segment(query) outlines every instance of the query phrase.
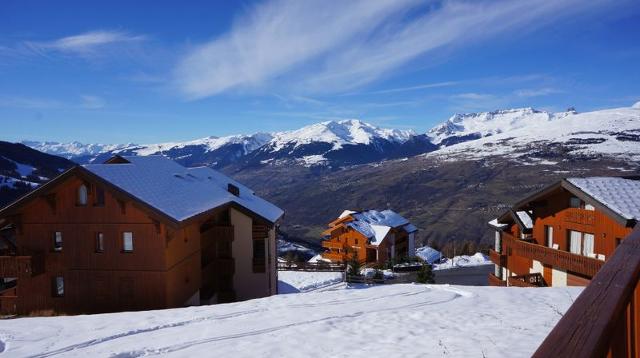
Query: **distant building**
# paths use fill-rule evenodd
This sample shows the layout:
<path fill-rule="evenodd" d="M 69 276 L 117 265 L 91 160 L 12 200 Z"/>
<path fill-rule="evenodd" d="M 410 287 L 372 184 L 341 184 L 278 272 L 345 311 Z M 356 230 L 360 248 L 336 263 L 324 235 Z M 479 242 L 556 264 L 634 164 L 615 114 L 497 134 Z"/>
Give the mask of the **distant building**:
<path fill-rule="evenodd" d="M 87 313 L 155 309 L 248 299 L 276 294 L 277 285 L 275 227 L 283 214 L 282 210 L 255 195 L 253 191 L 220 173 L 207 167 L 186 168 L 162 156 L 134 157 L 115 156 L 103 164 L 91 164 L 72 168 L 0 211 L 0 278 L 0 311 L 5 314 L 51 310 L 57 313 Z"/>
<path fill-rule="evenodd" d="M 323 232 L 324 240 L 322 245 L 327 251 L 322 254 L 323 258 L 336 262 L 349 261 L 355 253 L 361 262 L 376 262 L 383 263 L 389 260 L 411 257 L 415 256 L 415 234 L 418 229 L 403 217 L 391 210 L 376 211 L 372 210 L 358 212 L 346 210 L 337 219 L 328 224 L 329 228 Z"/>
<path fill-rule="evenodd" d="M 495 273 L 489 276 L 489 284 L 503 286 L 586 286 L 624 238 L 629 235 L 640 217 L 640 181 L 632 179 L 613 177 L 566 178 L 522 200 L 498 218 L 491 221 L 489 225 L 495 233 L 495 248 L 489 252 L 491 259 L 496 265 Z"/>

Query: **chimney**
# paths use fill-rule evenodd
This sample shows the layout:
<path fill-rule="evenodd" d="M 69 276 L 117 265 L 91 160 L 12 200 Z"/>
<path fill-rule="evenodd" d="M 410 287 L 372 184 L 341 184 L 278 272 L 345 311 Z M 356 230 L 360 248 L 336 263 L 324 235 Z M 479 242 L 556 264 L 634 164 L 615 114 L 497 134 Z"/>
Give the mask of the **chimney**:
<path fill-rule="evenodd" d="M 228 183 L 228 192 L 229 192 L 236 196 L 239 196 L 240 192 L 240 188 L 230 183 Z"/>

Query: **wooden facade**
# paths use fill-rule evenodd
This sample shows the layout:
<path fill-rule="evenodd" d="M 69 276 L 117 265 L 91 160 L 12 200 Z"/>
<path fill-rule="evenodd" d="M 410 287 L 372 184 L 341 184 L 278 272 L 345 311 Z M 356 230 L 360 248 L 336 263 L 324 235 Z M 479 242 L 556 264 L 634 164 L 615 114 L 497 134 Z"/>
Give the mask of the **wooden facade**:
<path fill-rule="evenodd" d="M 519 203 L 501 217 L 491 226 L 495 231 L 495 246 L 489 256 L 496 266 L 495 273 L 489 277 L 489 284 L 507 286 L 515 280 L 526 282 L 529 276 L 535 274 L 542 278 L 534 283 L 529 282 L 531 286 L 586 286 L 613 253 L 622 240 L 629 235 L 635 223 L 621 218 L 606 208 L 603 204 L 581 192 L 572 186 L 558 183 Z M 524 224 L 520 218 L 524 213 L 531 218 L 531 227 Z"/>
<path fill-rule="evenodd" d="M 238 242 L 263 245 L 262 269 L 257 279 L 264 283 L 239 299 L 267 296 L 275 293 L 275 226 L 239 206 L 225 205 L 183 222 L 175 222 L 80 167 L 75 167 L 0 212 L 0 225 L 3 229 L 3 251 L 0 257 L 0 313 L 5 314 L 69 314 L 158 309 L 205 303 L 228 302 L 239 298 L 236 294 L 245 279 L 235 274 L 245 269 L 239 264 L 248 265 L 244 256 L 252 260 L 252 252 L 236 248 Z M 249 236 L 235 234 L 248 224 L 248 231 L 252 232 L 252 223 L 264 232 L 257 244 Z"/>
<path fill-rule="evenodd" d="M 378 243 L 372 243 L 371 238 L 347 224 L 355 219 L 351 215 L 347 215 L 339 218 L 328 224 L 329 228 L 323 233 L 324 237 L 322 244 L 325 251 L 322 255 L 324 259 L 334 262 L 347 262 L 355 257 L 362 263 L 383 263 L 393 260 L 397 260 L 414 256 L 413 252 L 415 236 L 415 232 L 408 232 L 403 226 L 395 227 L 390 227 L 388 232 L 384 238 Z"/>

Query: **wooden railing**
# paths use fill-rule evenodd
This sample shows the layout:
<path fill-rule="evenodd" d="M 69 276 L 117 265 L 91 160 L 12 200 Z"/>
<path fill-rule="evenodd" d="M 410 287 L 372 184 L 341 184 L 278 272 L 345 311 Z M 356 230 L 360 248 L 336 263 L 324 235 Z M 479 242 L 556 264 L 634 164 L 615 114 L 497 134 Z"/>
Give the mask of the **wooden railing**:
<path fill-rule="evenodd" d="M 319 262 L 315 263 L 309 262 L 278 262 L 278 270 L 283 271 L 305 271 L 328 272 L 343 272 L 346 270 L 346 266 L 343 264 L 332 263 L 326 262 Z"/>
<path fill-rule="evenodd" d="M 506 255 L 501 254 L 490 248 L 489 252 L 489 256 L 491 261 L 495 264 L 502 267 L 506 266 Z"/>
<path fill-rule="evenodd" d="M 513 276 L 508 278 L 508 282 L 509 286 L 522 287 L 543 287 L 547 286 L 542 275 L 539 273 L 532 273 L 534 274 L 529 274 L 517 276 Z"/>
<path fill-rule="evenodd" d="M 506 233 L 502 233 L 503 245 L 511 249 L 514 255 L 525 257 L 539 261 L 545 264 L 564 269 L 589 276 L 594 276 L 601 268 L 604 264 L 604 261 L 599 260 L 585 256 L 575 254 L 520 240 L 515 239 L 513 236 Z"/>
<path fill-rule="evenodd" d="M 0 296 L 0 314 L 3 315 L 15 315 L 17 312 L 18 297 L 16 296 L 4 295 L 5 296 Z"/>
<path fill-rule="evenodd" d="M 489 273 L 488 277 L 489 285 L 492 286 L 502 286 L 502 287 L 506 286 L 506 281 L 504 281 L 499 278 L 492 273 Z"/>
<path fill-rule="evenodd" d="M 11 277 L 16 277 L 36 275 L 44 271 L 44 257 L 39 254 L 38 255 L 26 256 L 0 256 L 0 277 L 6 278 Z"/>
<path fill-rule="evenodd" d="M 323 242 L 322 243 L 322 247 L 327 248 L 335 248 L 340 249 L 344 248 L 344 244 L 339 242 L 325 241 Z"/>
<path fill-rule="evenodd" d="M 608 355 L 612 357 L 637 357 L 640 353 L 640 288 L 638 284 L 640 279 L 640 224 L 618 247 L 612 256 L 595 276 L 536 351 L 533 357 L 603 357 Z"/>

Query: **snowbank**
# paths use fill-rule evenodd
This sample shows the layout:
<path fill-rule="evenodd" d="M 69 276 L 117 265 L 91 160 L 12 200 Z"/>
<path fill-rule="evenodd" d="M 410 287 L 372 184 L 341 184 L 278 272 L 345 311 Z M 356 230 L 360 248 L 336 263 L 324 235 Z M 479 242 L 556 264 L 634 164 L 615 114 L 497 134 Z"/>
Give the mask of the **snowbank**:
<path fill-rule="evenodd" d="M 308 262 L 313 263 L 322 262 L 326 262 L 330 263 L 332 261 L 327 259 L 326 259 L 322 257 L 322 254 L 317 254 L 319 255 L 313 256 L 310 260 L 309 258 Z"/>
<path fill-rule="evenodd" d="M 343 281 L 342 272 L 315 272 L 293 271 L 278 271 L 278 293 L 283 294 L 312 291 Z"/>
<path fill-rule="evenodd" d="M 176 357 L 220 356 L 225 357 L 327 357 L 342 356 L 371 358 L 376 357 L 529 357 L 535 350 L 580 292 L 582 288 L 518 288 L 399 284 L 378 286 L 364 289 L 343 289 L 294 295 L 282 295 L 236 303 L 168 310 L 47 318 L 28 318 L 0 321 L 0 344 L 8 357 L 49 356 L 91 357 L 161 355 Z"/>
<path fill-rule="evenodd" d="M 456 256 L 452 259 L 443 259 L 444 263 L 434 264 L 433 267 L 434 270 L 438 270 L 449 269 L 455 267 L 465 267 L 485 265 L 493 264 L 488 257 L 479 252 L 471 256 L 464 255 L 460 256 Z"/>

